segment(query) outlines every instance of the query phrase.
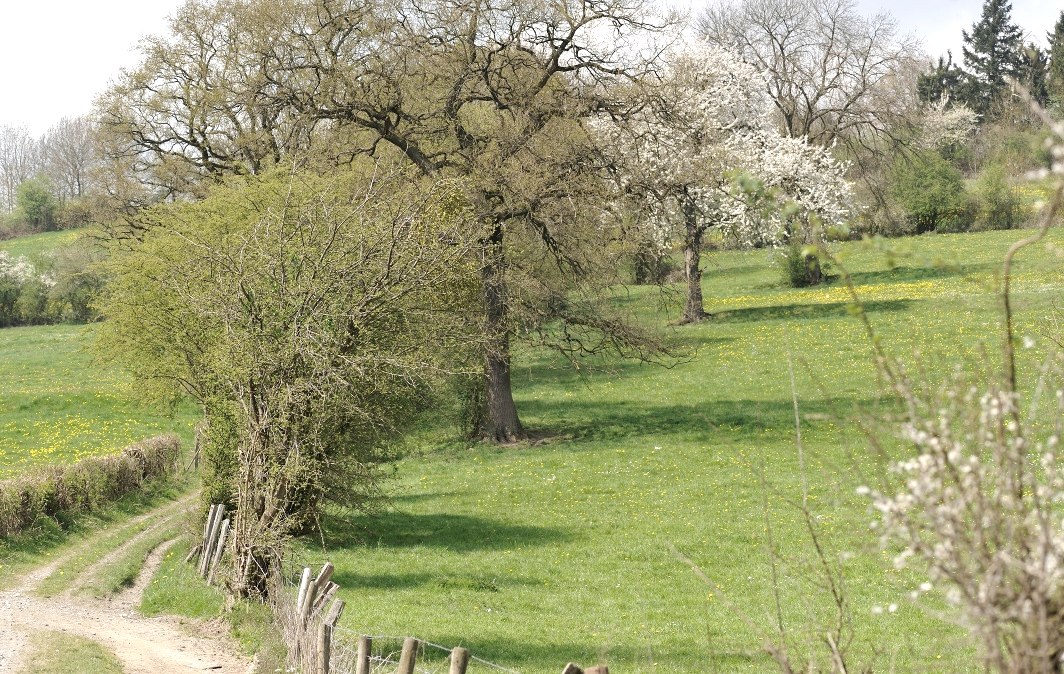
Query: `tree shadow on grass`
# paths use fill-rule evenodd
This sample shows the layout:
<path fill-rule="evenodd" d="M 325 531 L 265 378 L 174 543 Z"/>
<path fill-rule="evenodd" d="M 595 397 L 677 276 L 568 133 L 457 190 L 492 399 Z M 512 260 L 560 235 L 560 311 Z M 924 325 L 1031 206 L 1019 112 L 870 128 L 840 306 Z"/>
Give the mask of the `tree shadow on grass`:
<path fill-rule="evenodd" d="M 513 368 L 513 378 L 518 381 L 525 376 L 540 383 L 548 381 L 555 385 L 571 385 L 575 387 L 590 383 L 599 378 L 615 378 L 651 370 L 681 366 L 690 362 L 696 353 L 710 353 L 715 349 L 722 348 L 738 339 L 734 337 L 705 336 L 683 329 L 669 333 L 664 342 L 670 353 L 656 362 L 646 362 L 635 359 L 622 359 L 613 354 L 607 356 L 581 360 L 579 370 L 553 352 L 542 351 L 529 354 Z"/>
<path fill-rule="evenodd" d="M 900 266 L 885 270 L 862 272 L 855 272 L 850 275 L 852 282 L 857 286 L 890 283 L 900 283 L 927 280 L 940 280 L 955 277 L 961 277 L 988 273 L 997 270 L 997 265 L 986 263 L 974 263 L 961 265 L 954 264 L 919 266 Z"/>
<path fill-rule="evenodd" d="M 712 313 L 706 322 L 735 323 L 780 320 L 818 320 L 832 318 L 852 318 L 852 303 L 845 302 L 794 304 L 753 307 L 722 311 Z M 862 303 L 866 313 L 880 313 L 906 310 L 913 304 L 913 300 L 888 300 Z"/>
<path fill-rule="evenodd" d="M 487 637 L 474 634 L 433 633 L 418 636 L 433 643 L 448 647 L 461 646 L 469 650 L 471 654 L 499 666 L 520 671 L 561 671 L 567 662 L 576 662 L 588 666 L 604 661 L 608 661 L 612 669 L 617 663 L 638 668 L 641 663 L 649 670 L 658 662 L 670 662 L 705 663 L 709 672 L 719 667 L 725 672 L 729 666 L 748 666 L 752 663 L 761 662 L 768 664 L 768 656 L 761 652 L 714 652 L 709 643 L 697 641 L 663 644 L 611 644 L 607 649 L 581 647 L 569 642 L 556 642 L 524 643 L 519 640 Z M 427 650 L 422 655 L 425 663 L 446 660 L 446 652 L 431 652 Z M 341 633 L 343 639 L 354 638 L 358 628 L 353 620 Z M 441 610 L 441 622 L 446 622 L 446 610 Z"/>
<path fill-rule="evenodd" d="M 562 530 L 549 527 L 515 524 L 478 516 L 444 513 L 416 514 L 395 510 L 369 516 L 360 515 L 350 519 L 342 519 L 336 515 L 325 516 L 321 522 L 326 547 L 343 549 L 360 546 L 403 548 L 420 546 L 441 549 L 459 553 L 483 550 L 497 550 L 570 541 L 571 536 Z"/>
<path fill-rule="evenodd" d="M 600 403 L 592 400 L 567 398 L 563 400 L 522 400 L 521 412 L 531 419 L 541 420 L 555 433 L 586 440 L 622 440 L 627 438 L 660 435 L 695 434 L 710 437 L 720 428 L 739 429 L 744 433 L 778 432 L 793 433 L 793 404 L 792 400 L 730 400 L 707 403 L 654 405 L 640 402 L 620 402 Z M 847 416 L 854 409 L 870 409 L 876 400 L 856 400 L 848 399 L 837 401 L 820 399 L 802 400 L 800 413 L 807 418 L 833 419 Z M 565 451 L 574 451 L 578 447 L 568 444 Z"/>

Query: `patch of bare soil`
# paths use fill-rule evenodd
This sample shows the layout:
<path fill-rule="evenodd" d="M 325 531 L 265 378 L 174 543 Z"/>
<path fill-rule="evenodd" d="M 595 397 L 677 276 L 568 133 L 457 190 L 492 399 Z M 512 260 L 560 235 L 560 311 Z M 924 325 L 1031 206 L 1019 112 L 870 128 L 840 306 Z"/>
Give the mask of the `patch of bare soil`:
<path fill-rule="evenodd" d="M 166 616 L 147 618 L 134 609 L 173 541 L 155 547 L 149 555 L 133 586 L 107 601 L 76 597 L 69 593 L 59 597 L 38 597 L 33 592 L 38 583 L 49 576 L 68 556 L 57 559 L 25 576 L 11 589 L 0 593 L 0 674 L 13 674 L 18 672 L 26 656 L 27 634 L 37 630 L 57 630 L 98 642 L 115 654 L 127 674 L 180 674 L 209 671 L 224 674 L 244 674 L 251 671 L 251 660 L 240 656 L 224 625 L 210 630 L 190 630 L 188 621 Z M 138 522 L 153 516 L 161 520 L 144 531 L 153 531 L 170 519 L 176 506 L 172 503 L 137 519 Z M 116 551 L 82 573 L 72 587 L 79 586 L 109 558 L 113 561 L 121 555 Z"/>

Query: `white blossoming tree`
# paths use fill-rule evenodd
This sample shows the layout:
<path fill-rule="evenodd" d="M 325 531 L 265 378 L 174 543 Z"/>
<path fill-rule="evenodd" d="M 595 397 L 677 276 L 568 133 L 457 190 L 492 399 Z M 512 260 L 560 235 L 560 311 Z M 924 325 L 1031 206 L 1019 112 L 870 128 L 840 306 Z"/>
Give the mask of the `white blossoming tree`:
<path fill-rule="evenodd" d="M 943 98 L 937 102 L 929 104 L 925 109 L 920 123 L 917 147 L 924 150 L 941 150 L 955 144 L 962 144 L 975 132 L 979 117 L 974 111 L 962 104 L 950 105 L 948 98 Z"/>
<path fill-rule="evenodd" d="M 619 184 L 631 203 L 637 203 L 652 234 L 646 238 L 665 242 L 679 239 L 683 251 L 687 296 L 681 323 L 694 322 L 706 317 L 701 288 L 700 256 L 705 232 L 714 225 L 742 246 L 776 245 L 792 239 L 797 221 L 809 222 L 809 215 L 834 222 L 844 219 L 852 196 L 842 167 L 825 149 L 811 146 L 803 139 L 785 138 L 774 129 L 771 103 L 765 94 L 763 75 L 727 49 L 701 43 L 679 47 L 666 61 L 667 67 L 658 81 L 646 85 L 639 95 L 644 104 L 640 113 L 596 126 L 620 176 Z M 751 200 L 749 194 L 737 188 L 739 175 L 754 175 L 773 203 L 785 201 L 798 208 L 765 208 L 765 198 Z"/>

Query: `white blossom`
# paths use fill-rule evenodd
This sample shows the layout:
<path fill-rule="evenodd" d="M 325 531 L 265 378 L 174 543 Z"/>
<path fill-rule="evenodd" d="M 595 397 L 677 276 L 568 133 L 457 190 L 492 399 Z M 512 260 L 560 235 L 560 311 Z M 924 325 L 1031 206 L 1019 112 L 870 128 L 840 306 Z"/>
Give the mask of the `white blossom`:
<path fill-rule="evenodd" d="M 918 142 L 920 147 L 930 150 L 942 149 L 954 144 L 963 142 L 974 133 L 979 118 L 977 114 L 968 107 L 958 104 L 948 106 L 949 98 L 942 98 L 939 102 L 931 104 L 924 110 L 921 120 Z"/>
<path fill-rule="evenodd" d="M 656 240 L 664 245 L 679 228 L 694 218 L 716 226 L 743 246 L 773 245 L 786 241 L 790 233 L 789 223 L 784 221 L 779 208 L 767 209 L 750 201 L 737 186 L 738 175 L 753 176 L 781 199 L 797 205 L 799 217 L 806 218 L 811 214 L 832 225 L 847 219 L 853 199 L 851 188 L 844 176 L 846 167 L 835 160 L 827 149 L 810 145 L 805 139 L 784 137 L 775 130 L 772 104 L 766 93 L 765 75 L 743 61 L 735 52 L 704 43 L 682 45 L 667 61 L 667 70 L 646 94 L 648 102 L 640 113 L 620 121 L 600 119 L 592 127 L 622 169 L 621 190 L 639 197 Z"/>
<path fill-rule="evenodd" d="M 6 251 L 0 251 L 0 279 L 11 281 L 21 285 L 34 279 L 36 275 L 36 271 L 33 265 L 23 256 L 14 258 Z"/>

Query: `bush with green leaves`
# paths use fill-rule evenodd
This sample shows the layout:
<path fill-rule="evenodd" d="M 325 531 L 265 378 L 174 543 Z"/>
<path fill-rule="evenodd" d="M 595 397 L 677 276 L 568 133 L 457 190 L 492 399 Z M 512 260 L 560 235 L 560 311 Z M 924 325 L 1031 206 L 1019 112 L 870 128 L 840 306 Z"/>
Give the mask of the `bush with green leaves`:
<path fill-rule="evenodd" d="M 1018 226 L 1023 214 L 1022 204 L 1013 187 L 1009 184 L 1003 166 L 993 165 L 986 169 L 977 181 L 974 195 L 978 210 L 976 229 L 1009 229 Z"/>
<path fill-rule="evenodd" d="M 395 442 L 454 368 L 455 353 L 479 347 L 479 247 L 483 232 L 457 186 L 371 166 L 322 177 L 278 169 L 266 175 L 237 178 L 213 188 L 202 202 L 160 205 L 141 214 L 142 235 L 112 254 L 100 333 L 104 349 L 130 366 L 145 382 L 156 381 L 164 393 L 191 395 L 205 410 L 210 491 L 234 505 L 232 591 L 241 596 L 265 595 L 286 538 L 312 521 L 326 500 L 361 506 L 379 493 L 382 466 Z"/>
<path fill-rule="evenodd" d="M 793 241 L 784 248 L 780 266 L 786 285 L 796 288 L 818 285 L 824 279 L 824 271 L 817 253 L 814 248 Z"/>
<path fill-rule="evenodd" d="M 38 176 L 22 182 L 16 190 L 16 214 L 30 231 L 49 231 L 56 228 L 57 217 L 59 205 L 54 195 L 54 187 L 46 177 Z"/>
<path fill-rule="evenodd" d="M 934 151 L 915 156 L 898 158 L 893 170 L 892 196 L 904 212 L 909 228 L 916 233 L 935 231 L 964 231 L 972 225 L 972 208 L 966 192 L 961 172 Z"/>
<path fill-rule="evenodd" d="M 0 327 L 65 323 L 85 323 L 97 319 L 95 302 L 103 287 L 104 281 L 99 264 L 102 260 L 102 251 L 83 242 L 79 242 L 43 256 L 38 264 L 31 263 L 25 256 L 14 257 L 5 251 L 0 251 Z"/>

